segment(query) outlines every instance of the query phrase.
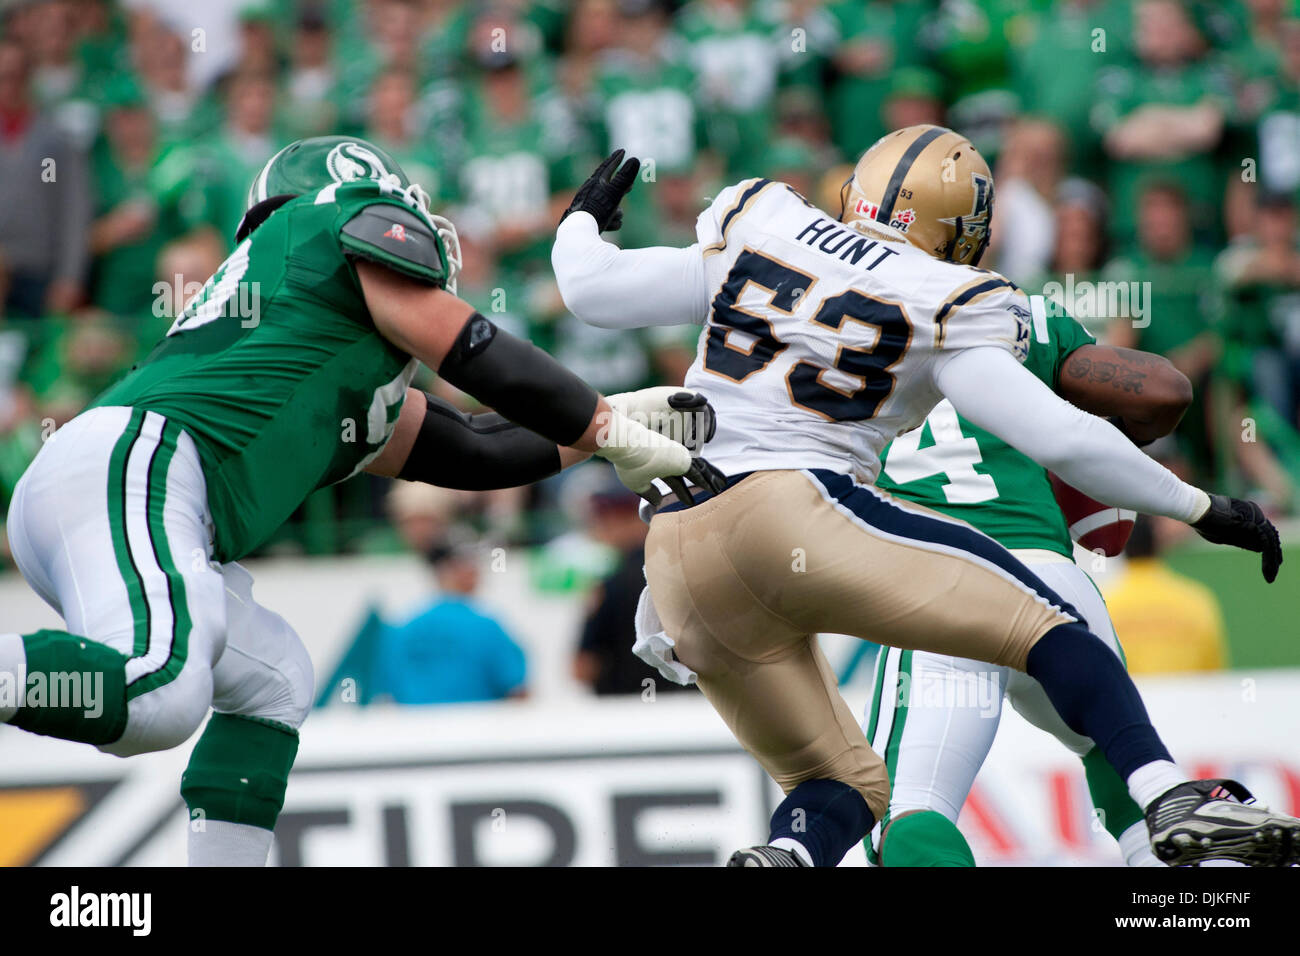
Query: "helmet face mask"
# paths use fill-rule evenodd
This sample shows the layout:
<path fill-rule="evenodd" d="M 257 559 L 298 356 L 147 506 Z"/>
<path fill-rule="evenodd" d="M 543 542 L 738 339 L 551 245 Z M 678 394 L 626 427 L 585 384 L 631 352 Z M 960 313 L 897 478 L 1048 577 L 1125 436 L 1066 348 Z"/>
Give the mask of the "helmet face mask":
<path fill-rule="evenodd" d="M 454 293 L 461 264 L 460 244 L 454 225 L 446 219 L 433 213 L 430 198 L 423 188 L 409 180 L 395 159 L 380 147 L 359 138 L 339 136 L 324 136 L 295 141 L 277 152 L 254 178 L 247 195 L 245 213 L 269 198 L 286 195 L 298 196 L 316 192 L 332 184 L 369 180 L 377 182 L 385 193 L 393 195 L 426 219 L 443 240 L 449 267 L 447 288 Z"/>
<path fill-rule="evenodd" d="M 989 241 L 993 199 L 993 181 L 986 162 L 967 138 L 943 127 L 923 125 L 900 129 L 881 138 L 862 157 L 841 190 L 841 221 L 867 230 L 874 224 L 888 227 L 932 257 L 960 264 L 977 265 Z"/>

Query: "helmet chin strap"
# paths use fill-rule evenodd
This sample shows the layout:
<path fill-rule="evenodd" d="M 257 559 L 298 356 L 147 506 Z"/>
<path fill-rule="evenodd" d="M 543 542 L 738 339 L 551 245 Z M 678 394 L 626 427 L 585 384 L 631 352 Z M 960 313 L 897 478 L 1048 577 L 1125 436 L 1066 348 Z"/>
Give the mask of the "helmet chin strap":
<path fill-rule="evenodd" d="M 957 216 L 955 220 L 955 234 L 946 247 L 944 258 L 948 261 L 955 261 L 955 257 L 959 240 L 964 234 L 964 226 L 962 217 Z M 977 266 L 987 248 L 991 235 L 991 227 L 986 227 L 983 236 L 970 259 L 966 264 L 972 266 Z"/>
<path fill-rule="evenodd" d="M 854 178 L 852 173 L 842 185 L 840 192 L 841 206 L 841 212 L 839 216 L 839 221 L 843 222 L 847 209 L 847 201 Z"/>
<path fill-rule="evenodd" d="M 443 241 L 448 263 L 448 275 L 446 283 L 446 287 L 453 295 L 457 294 L 457 279 L 462 267 L 462 254 L 458 236 L 455 226 L 444 217 L 429 213 L 429 217 Z"/>
<path fill-rule="evenodd" d="M 979 245 L 972 257 L 970 264 L 974 266 L 978 266 L 987 248 L 991 238 L 991 222 L 985 229 L 984 234 Z"/>

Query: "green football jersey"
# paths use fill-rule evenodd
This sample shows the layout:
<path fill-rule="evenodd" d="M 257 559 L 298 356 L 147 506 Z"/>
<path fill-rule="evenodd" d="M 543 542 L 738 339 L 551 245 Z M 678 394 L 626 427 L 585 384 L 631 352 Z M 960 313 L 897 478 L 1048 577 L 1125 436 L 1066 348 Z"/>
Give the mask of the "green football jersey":
<path fill-rule="evenodd" d="M 1044 549 L 1071 557 L 1073 550 L 1066 522 L 1055 500 L 1046 469 L 995 436 L 960 417 L 946 399 L 934 408 L 922 426 L 896 438 L 885 450 L 877 486 L 882 490 L 968 522 L 1009 549 Z M 1030 348 L 1024 364 L 1035 376 L 1054 389 L 1063 361 L 1074 350 L 1096 340 L 1080 323 L 1064 314 L 1049 314 L 1044 322 L 1036 316 Z"/>
<path fill-rule="evenodd" d="M 772 138 L 773 114 L 772 103 L 776 95 L 783 51 L 792 45 L 789 32 L 766 6 L 754 5 L 748 9 L 693 3 L 683 8 L 676 22 L 676 33 L 684 40 L 689 60 L 698 78 L 697 103 L 704 114 L 709 145 L 726 158 L 730 177 L 753 175 L 748 170 Z"/>
<path fill-rule="evenodd" d="M 344 227 L 371 207 L 394 207 L 393 219 L 409 223 L 412 210 L 378 183 L 368 180 L 332 186 L 287 202 L 248 236 L 205 284 L 148 357 L 95 401 L 95 406 L 131 406 L 150 409 L 180 424 L 196 442 L 202 462 L 215 529 L 215 555 L 221 562 L 236 560 L 266 540 L 313 491 L 352 476 L 378 455 L 390 437 L 417 362 L 379 335 L 369 314 L 350 253 L 386 263 L 433 286 L 446 279 L 440 270 L 390 261 L 380 249 Z M 404 242 L 418 239 L 395 224 L 389 231 Z"/>
<path fill-rule="evenodd" d="M 1102 138 L 1138 110 L 1152 105 L 1190 107 L 1210 102 L 1230 118 L 1235 110 L 1233 79 L 1219 57 L 1213 56 L 1175 68 L 1163 69 L 1147 68 L 1140 64 L 1103 69 L 1097 76 L 1091 122 L 1097 135 Z M 1214 227 L 1218 216 L 1217 202 L 1226 171 L 1212 150 L 1166 159 L 1123 158 L 1111 160 L 1106 170 L 1112 236 L 1125 245 L 1136 242 L 1138 213 L 1142 193 L 1151 181 L 1172 181 L 1180 184 L 1189 200 L 1195 226 Z"/>

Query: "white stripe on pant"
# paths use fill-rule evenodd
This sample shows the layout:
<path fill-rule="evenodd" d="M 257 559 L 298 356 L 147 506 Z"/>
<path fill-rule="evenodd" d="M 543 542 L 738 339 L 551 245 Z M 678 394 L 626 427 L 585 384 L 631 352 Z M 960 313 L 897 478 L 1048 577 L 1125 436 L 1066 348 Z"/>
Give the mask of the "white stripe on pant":
<path fill-rule="evenodd" d="M 1023 672 L 980 661 L 916 650 L 911 653 L 911 671 L 904 683 L 907 708 L 895 765 L 889 767 L 891 784 L 890 815 L 921 809 L 935 810 L 954 822 L 995 739 L 1004 696 L 1029 723 L 1052 734 L 1079 757 L 1094 747 L 1091 741 L 1069 729 L 1056 712 L 1041 685 Z M 1118 654 L 1119 645 L 1104 603 L 1088 575 L 1066 557 L 1042 551 L 1012 551 L 1042 581 L 1084 616 L 1087 627 Z M 881 648 L 888 656 L 884 677 L 866 706 L 865 727 L 880 694 L 879 714 L 873 748 L 883 755 L 897 716 L 897 672 L 900 650 Z M 878 849 L 881 828 L 878 824 L 871 837 Z"/>
<path fill-rule="evenodd" d="M 238 565 L 212 565 L 206 487 L 197 448 L 183 431 L 167 473 L 162 521 L 171 555 L 182 580 L 191 623 L 184 665 L 174 679 L 131 700 L 126 730 L 119 740 L 100 749 L 120 756 L 169 748 L 183 742 L 197 729 L 215 700 L 222 711 L 272 719 L 296 728 L 304 720 L 312 699 L 312 664 L 299 638 L 282 618 L 253 601 L 250 575 Z M 83 413 L 53 434 L 19 484 L 9 514 L 8 530 L 15 560 L 28 582 L 65 620 L 69 632 L 105 644 L 130 657 L 134 652 L 136 621 L 115 551 L 109 513 L 109 465 L 113 450 L 131 421 L 132 408 L 104 407 Z M 131 554 L 144 583 L 151 625 L 147 655 L 127 663 L 128 680 L 157 668 L 167 659 L 172 639 L 172 608 L 167 581 L 153 553 L 146 512 L 147 470 L 163 426 L 163 417 L 148 412 L 137 446 L 126 463 L 126 528 Z"/>

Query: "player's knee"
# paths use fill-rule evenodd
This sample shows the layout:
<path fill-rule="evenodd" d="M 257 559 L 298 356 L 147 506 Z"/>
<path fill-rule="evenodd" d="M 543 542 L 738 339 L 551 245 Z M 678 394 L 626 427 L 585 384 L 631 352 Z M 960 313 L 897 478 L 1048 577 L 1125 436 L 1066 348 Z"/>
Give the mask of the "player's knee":
<path fill-rule="evenodd" d="M 1022 673 L 1030 673 L 1029 661 L 1031 654 L 1041 646 L 1046 639 L 1058 633 L 1070 635 L 1074 639 L 1089 642 L 1096 642 L 1105 647 L 1105 642 L 1088 630 L 1086 626 L 1079 621 L 1060 620 L 1048 622 L 1031 633 L 1027 633 L 1024 640 L 1017 645 L 1011 653 L 1009 660 L 997 662 Z"/>
<path fill-rule="evenodd" d="M 122 757 L 170 749 L 184 743 L 200 728 L 210 709 L 212 698 L 212 671 L 206 664 L 190 660 L 171 681 L 129 701 L 127 726 L 122 736 L 116 741 L 100 749 Z"/>
<path fill-rule="evenodd" d="M 296 631 L 279 615 L 267 611 L 262 617 L 261 625 L 265 628 L 269 646 L 275 647 L 276 651 L 266 664 L 265 679 L 260 691 L 236 711 L 243 716 L 253 716 L 278 722 L 296 729 L 303 724 L 312 705 L 314 692 L 314 672 L 311 658 Z"/>
<path fill-rule="evenodd" d="M 298 635 L 285 623 L 290 639 L 286 645 L 286 654 L 280 669 L 280 676 L 282 683 L 282 693 L 273 706 L 276 712 L 264 715 L 295 728 L 301 727 L 312 707 L 314 695 L 314 669 L 309 653 Z"/>
<path fill-rule="evenodd" d="M 842 769 L 835 774 L 835 778 L 852 787 L 863 797 L 875 820 L 879 821 L 883 819 L 889 806 L 890 792 L 890 783 L 885 762 L 873 751 L 869 751 L 872 759 L 862 762 L 855 761 L 853 766 Z"/>
<path fill-rule="evenodd" d="M 313 704 L 314 690 L 314 673 L 311 659 L 302 641 L 290 625 L 278 615 L 264 610 L 256 617 L 258 654 L 255 658 L 236 648 L 229 650 L 219 665 L 219 688 L 213 704 L 219 712 L 273 721 L 296 729 L 302 725 Z"/>
<path fill-rule="evenodd" d="M 879 777 L 851 783 L 863 798 L 877 821 L 883 819 L 889 805 L 890 789 L 887 775 L 882 772 Z"/>

